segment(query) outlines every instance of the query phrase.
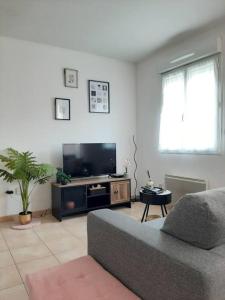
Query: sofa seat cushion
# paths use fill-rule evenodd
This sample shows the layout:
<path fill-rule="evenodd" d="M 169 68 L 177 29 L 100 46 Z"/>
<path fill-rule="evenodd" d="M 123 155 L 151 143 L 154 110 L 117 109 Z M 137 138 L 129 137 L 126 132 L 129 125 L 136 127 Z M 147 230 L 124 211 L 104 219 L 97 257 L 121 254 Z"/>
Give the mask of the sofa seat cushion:
<path fill-rule="evenodd" d="M 225 244 L 221 245 L 217 247 L 215 247 L 209 251 L 220 256 L 221 258 L 222 256 L 225 260 Z"/>
<path fill-rule="evenodd" d="M 59 266 L 44 270 L 28 275 L 26 279 L 29 291 L 30 299 L 33 300 L 76 300 L 102 300 L 100 299 L 109 300 L 135 300 L 140 299 L 114 277 L 100 266 L 91 256 L 84 256 Z"/>
<path fill-rule="evenodd" d="M 161 230 L 177 238 L 203 249 L 210 249 L 225 243 L 225 188 L 221 188 L 192 194 L 188 194 L 181 198 L 167 217 Z"/>

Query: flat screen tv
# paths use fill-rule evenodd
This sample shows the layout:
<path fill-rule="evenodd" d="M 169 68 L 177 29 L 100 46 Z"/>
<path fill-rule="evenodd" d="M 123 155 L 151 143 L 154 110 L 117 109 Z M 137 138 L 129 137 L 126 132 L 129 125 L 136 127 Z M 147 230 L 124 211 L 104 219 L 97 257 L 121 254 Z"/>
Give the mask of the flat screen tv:
<path fill-rule="evenodd" d="M 78 178 L 95 176 L 106 175 L 116 173 L 116 143 L 83 143 L 81 144 L 63 144 L 63 170 L 66 174 L 71 175 L 72 178 Z"/>

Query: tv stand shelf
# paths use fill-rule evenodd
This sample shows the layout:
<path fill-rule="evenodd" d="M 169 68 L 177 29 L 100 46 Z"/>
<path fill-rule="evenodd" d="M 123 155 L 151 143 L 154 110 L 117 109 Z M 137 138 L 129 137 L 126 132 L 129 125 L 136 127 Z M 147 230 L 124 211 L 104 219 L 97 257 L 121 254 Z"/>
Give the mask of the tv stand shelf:
<path fill-rule="evenodd" d="M 103 177 L 99 178 L 77 180 L 74 180 L 70 183 L 66 185 L 56 184 L 58 183 L 52 183 L 52 214 L 61 222 L 63 217 L 70 216 L 75 214 L 89 212 L 89 211 L 104 208 L 110 208 L 118 206 L 124 206 L 131 207 L 131 183 L 129 178 L 118 178 Z M 97 186 L 98 184 L 105 188 L 104 193 L 100 193 L 90 194 L 90 189 L 93 185 Z"/>

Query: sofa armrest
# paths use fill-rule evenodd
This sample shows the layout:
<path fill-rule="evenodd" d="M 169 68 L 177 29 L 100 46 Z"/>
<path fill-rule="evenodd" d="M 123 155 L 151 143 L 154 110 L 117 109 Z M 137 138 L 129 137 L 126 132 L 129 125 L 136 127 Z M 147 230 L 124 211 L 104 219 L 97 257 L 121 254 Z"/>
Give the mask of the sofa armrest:
<path fill-rule="evenodd" d="M 135 293 L 143 299 L 156 300 L 216 300 L 224 300 L 225 288 L 225 261 L 220 257 L 208 251 L 192 246 L 156 229 L 146 225 L 139 223 L 123 214 L 105 209 L 90 213 L 88 214 L 88 254 L 97 260 L 101 265 Z"/>

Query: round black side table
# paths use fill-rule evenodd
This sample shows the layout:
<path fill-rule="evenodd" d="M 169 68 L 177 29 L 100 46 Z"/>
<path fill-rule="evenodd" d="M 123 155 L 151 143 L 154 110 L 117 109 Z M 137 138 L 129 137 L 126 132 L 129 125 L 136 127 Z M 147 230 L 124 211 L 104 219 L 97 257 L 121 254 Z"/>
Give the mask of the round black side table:
<path fill-rule="evenodd" d="M 140 202 L 144 203 L 145 204 L 145 208 L 142 217 L 141 222 L 146 221 L 148 216 L 149 208 L 150 205 L 160 205 L 163 218 L 165 215 L 167 215 L 167 211 L 166 206 L 167 204 L 171 203 L 172 193 L 168 190 L 166 190 L 159 194 L 156 194 L 144 193 L 141 189 L 140 194 Z"/>

